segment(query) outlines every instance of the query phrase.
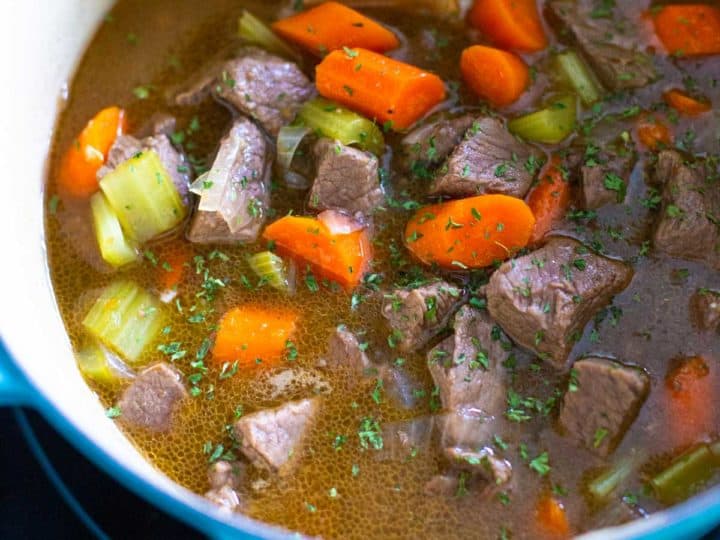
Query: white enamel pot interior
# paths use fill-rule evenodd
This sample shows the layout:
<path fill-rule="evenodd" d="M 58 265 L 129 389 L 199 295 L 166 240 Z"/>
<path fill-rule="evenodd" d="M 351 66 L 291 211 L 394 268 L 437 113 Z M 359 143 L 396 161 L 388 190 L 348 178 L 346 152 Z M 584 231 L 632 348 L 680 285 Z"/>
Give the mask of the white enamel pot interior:
<path fill-rule="evenodd" d="M 34 405 L 80 450 L 124 484 L 160 507 L 214 537 L 265 538 L 283 537 L 288 534 L 239 515 L 232 516 L 221 512 L 202 498 L 175 484 L 149 464 L 106 416 L 97 399 L 80 377 L 55 303 L 47 270 L 44 245 L 42 196 L 47 156 L 58 111 L 63 107 L 67 85 L 74 68 L 97 25 L 111 4 L 111 0 L 4 0 L 0 5 L 0 55 L 2 71 L 0 90 L 2 173 L 2 209 L 0 213 L 0 288 L 0 335 L 11 360 L 4 359 L 0 373 L 0 401 Z M 589 535 L 595 538 L 659 538 L 692 537 L 720 522 L 720 491 L 712 490 L 670 511 L 659 513 L 645 521 Z"/>

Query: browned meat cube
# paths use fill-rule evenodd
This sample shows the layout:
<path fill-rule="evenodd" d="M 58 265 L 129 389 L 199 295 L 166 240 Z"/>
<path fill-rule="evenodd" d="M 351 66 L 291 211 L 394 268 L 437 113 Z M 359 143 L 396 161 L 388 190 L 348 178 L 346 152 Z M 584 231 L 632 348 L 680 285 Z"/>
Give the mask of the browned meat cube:
<path fill-rule="evenodd" d="M 460 289 L 444 281 L 439 281 L 413 289 L 397 289 L 383 299 L 382 314 L 387 320 L 397 342 L 397 348 L 404 352 L 417 350 L 423 346 L 446 326 L 461 298 L 462 294 Z"/>
<path fill-rule="evenodd" d="M 264 137 L 260 130 L 249 119 L 239 118 L 234 122 L 229 131 L 223 138 L 213 164 L 205 180 L 200 177 L 201 186 L 193 185 L 193 190 L 198 190 L 200 199 L 192 217 L 187 237 L 192 243 L 207 244 L 230 244 L 255 241 L 267 217 L 270 201 L 271 155 Z"/>
<path fill-rule="evenodd" d="M 691 297 L 690 306 L 695 325 L 704 330 L 710 330 L 717 331 L 720 327 L 720 292 L 707 289 L 700 289 Z"/>
<path fill-rule="evenodd" d="M 437 166 L 442 163 L 462 140 L 466 132 L 474 122 L 474 117 L 470 115 L 464 115 L 460 117 L 448 119 L 444 118 L 434 121 L 413 130 L 402 139 L 402 149 L 405 168 L 416 176 L 429 179 L 430 175 L 428 168 Z"/>
<path fill-rule="evenodd" d="M 356 374 L 362 376 L 373 367 L 365 352 L 362 348 L 355 334 L 351 332 L 342 325 L 337 327 L 335 331 L 331 336 L 326 357 L 326 362 L 327 366 L 332 368 L 341 367 L 346 367 Z"/>
<path fill-rule="evenodd" d="M 303 446 L 319 410 L 320 398 L 315 398 L 285 403 L 277 408 L 258 411 L 241 418 L 234 425 L 235 436 L 240 442 L 240 449 L 256 467 L 266 469 L 283 476 L 290 474 L 302 455 Z"/>
<path fill-rule="evenodd" d="M 182 382 L 182 375 L 167 363 L 158 363 L 143 370 L 123 393 L 118 403 L 121 414 L 120 419 L 125 423 L 157 432 L 165 432 L 171 428 L 172 414 L 181 401 L 187 396 L 187 392 Z"/>
<path fill-rule="evenodd" d="M 657 250 L 678 258 L 703 261 L 712 268 L 720 269 L 720 228 L 717 223 L 720 216 L 720 189 L 716 181 L 707 178 L 704 162 L 687 162 L 681 154 L 673 150 L 665 150 L 659 154 L 655 174 L 655 181 L 663 187 L 662 192 L 663 202 L 653 239 L 654 245 Z"/>
<path fill-rule="evenodd" d="M 447 195 L 455 197 L 472 196 L 487 193 L 499 193 L 523 198 L 528 191 L 540 166 L 542 153 L 517 139 L 509 132 L 500 120 L 489 117 L 476 119 L 467 131 L 464 138 L 451 154 L 446 163 L 438 170 L 438 174 L 430 188 L 430 193 L 434 195 Z"/>
<path fill-rule="evenodd" d="M 554 237 L 542 248 L 520 258 L 506 262 L 492 275 L 487 290 L 489 312 L 515 342 L 533 351 L 559 368 L 564 368 L 568 356 L 587 323 L 595 313 L 610 302 L 613 296 L 625 289 L 631 280 L 633 272 L 630 266 L 622 262 L 592 253 L 578 241 L 565 237 Z"/>
<path fill-rule="evenodd" d="M 378 159 L 373 155 L 326 138 L 320 138 L 314 148 L 317 171 L 309 196 L 309 207 L 318 210 L 341 210 L 351 215 L 358 212 L 368 216 L 385 200 L 380 184 L 378 173 Z"/>
<path fill-rule="evenodd" d="M 648 393 L 650 384 L 649 378 L 645 372 L 638 368 L 630 367 L 609 359 L 590 357 L 575 362 L 571 372 L 571 385 L 565 394 L 559 418 L 559 422 L 564 431 L 599 455 L 606 456 L 614 450 L 637 415 Z"/>

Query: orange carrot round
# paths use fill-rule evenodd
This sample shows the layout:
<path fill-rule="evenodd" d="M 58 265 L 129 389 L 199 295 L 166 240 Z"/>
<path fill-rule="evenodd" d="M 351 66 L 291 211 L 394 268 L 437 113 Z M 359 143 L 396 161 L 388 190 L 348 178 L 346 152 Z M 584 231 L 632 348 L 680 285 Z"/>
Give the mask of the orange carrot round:
<path fill-rule="evenodd" d="M 667 374 L 665 381 L 665 386 L 668 398 L 666 407 L 670 436 L 677 446 L 695 443 L 700 436 L 706 431 L 712 430 L 717 421 L 717 415 L 712 404 L 713 386 L 713 378 L 708 365 L 702 357 L 697 356 L 684 359 Z"/>
<path fill-rule="evenodd" d="M 705 4 L 676 4 L 663 6 L 654 16 L 654 23 L 656 34 L 670 54 L 678 56 L 690 56 L 720 54 L 720 8 Z"/>
<path fill-rule="evenodd" d="M 246 367 L 271 365 L 281 359 L 287 346 L 287 341 L 291 339 L 295 330 L 298 317 L 296 313 L 274 308 L 251 306 L 242 306 L 229 311 L 221 318 L 212 351 L 212 358 L 217 362 L 233 362 L 237 361 L 239 366 Z"/>
<path fill-rule="evenodd" d="M 322 221 L 309 217 L 286 216 L 269 225 L 262 234 L 264 239 L 275 243 L 276 250 L 280 255 L 289 257 L 295 260 L 301 265 L 309 265 L 318 276 L 339 283 L 348 291 L 357 286 L 368 268 L 372 253 L 370 242 L 366 230 L 357 230 L 346 234 L 334 233 Z"/>
<path fill-rule="evenodd" d="M 544 49 L 548 43 L 540 18 L 535 0 L 476 0 L 469 14 L 469 20 L 472 25 L 480 30 L 496 45 L 503 48 L 512 49 L 524 52 L 535 52 Z"/>
<path fill-rule="evenodd" d="M 482 268 L 506 259 L 528 244 L 535 225 L 535 219 L 529 207 L 520 199 L 503 195 L 482 195 L 428 206 L 419 209 L 406 226 L 405 241 L 408 248 L 418 259 L 427 264 L 434 264 L 450 269 Z"/>
<path fill-rule="evenodd" d="M 375 120 L 397 129 L 408 128 L 444 99 L 446 93 L 443 81 L 435 75 L 413 66 L 365 49 L 357 49 L 338 50 L 329 54 L 316 68 L 316 84 L 318 91 L 322 96 L 340 103 Z"/>
<path fill-rule="evenodd" d="M 546 234 L 552 229 L 554 223 L 562 219 L 569 205 L 571 192 L 570 185 L 565 176 L 559 156 L 554 156 L 541 173 L 539 182 L 528 197 L 528 204 L 533 213 L 536 221 L 530 241 L 531 245 L 541 241 Z"/>
<path fill-rule="evenodd" d="M 279 20 L 272 25 L 273 30 L 285 39 L 297 43 L 316 55 L 322 56 L 331 51 L 348 47 L 360 47 L 381 53 L 397 48 L 400 43 L 394 33 L 380 24 L 350 8 L 337 2 L 326 2 L 318 6 L 301 13 Z"/>
<path fill-rule="evenodd" d="M 551 496 L 547 495 L 539 499 L 536 509 L 536 517 L 539 528 L 545 533 L 557 537 L 568 537 L 570 533 L 570 528 L 565 510 L 561 502 Z"/>
<path fill-rule="evenodd" d="M 500 107 L 509 105 L 516 101 L 526 89 L 530 79 L 528 67 L 520 57 L 513 53 L 494 48 L 481 45 L 474 45 L 464 50 L 461 56 L 461 71 L 465 82 L 472 90 L 495 106 Z"/>
<path fill-rule="evenodd" d="M 172 247 L 165 252 L 158 253 L 159 265 L 159 276 L 158 278 L 160 289 L 165 291 L 170 290 L 175 290 L 182 280 L 185 271 L 185 267 L 191 258 L 191 252 L 182 244 L 178 244 L 173 242 Z"/>
<path fill-rule="evenodd" d="M 637 137 L 644 146 L 651 150 L 656 150 L 664 146 L 666 147 L 672 144 L 672 134 L 669 128 L 661 121 L 655 117 L 641 116 L 636 126 Z"/>
<path fill-rule="evenodd" d="M 689 116 L 696 116 L 709 111 L 712 109 L 711 103 L 693 98 L 680 90 L 673 89 L 664 93 L 663 96 L 666 103 L 680 113 Z"/>
<path fill-rule="evenodd" d="M 98 170 L 104 163 L 110 148 L 118 135 L 123 134 L 126 130 L 126 122 L 124 110 L 113 106 L 104 109 L 97 113 L 95 117 L 91 119 L 64 155 L 60 167 L 58 182 L 58 186 L 61 191 L 78 198 L 88 197 L 95 193 L 99 188 L 96 176 Z"/>

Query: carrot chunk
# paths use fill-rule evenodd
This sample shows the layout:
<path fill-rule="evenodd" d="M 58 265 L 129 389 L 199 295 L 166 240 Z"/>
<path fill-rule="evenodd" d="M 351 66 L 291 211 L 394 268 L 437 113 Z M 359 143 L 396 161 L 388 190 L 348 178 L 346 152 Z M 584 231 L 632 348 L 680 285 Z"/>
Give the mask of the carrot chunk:
<path fill-rule="evenodd" d="M 663 96 L 665 101 L 668 105 L 676 110 L 681 114 L 689 116 L 696 116 L 709 111 L 712 109 L 712 105 L 707 101 L 696 99 L 677 89 L 673 89 L 664 93 Z"/>
<path fill-rule="evenodd" d="M 97 113 L 95 117 L 91 119 L 64 155 L 61 162 L 58 180 L 58 186 L 61 191 L 75 197 L 82 198 L 88 197 L 95 193 L 99 188 L 96 176 L 98 170 L 104 163 L 110 148 L 118 135 L 123 134 L 127 128 L 124 109 L 113 106 L 104 109 Z"/>
<path fill-rule="evenodd" d="M 526 89 L 530 79 L 528 67 L 520 57 L 513 53 L 490 47 L 475 45 L 464 50 L 461 56 L 461 71 L 465 82 L 472 90 L 495 106 L 500 107 L 510 105 L 518 99 Z"/>
<path fill-rule="evenodd" d="M 656 150 L 662 147 L 666 147 L 672 144 L 672 134 L 669 128 L 660 120 L 654 117 L 643 115 L 638 121 L 636 128 L 637 136 L 640 142 L 646 147 L 651 150 Z"/>
<path fill-rule="evenodd" d="M 452 269 L 481 268 L 510 257 L 518 250 L 526 246 L 531 238 L 535 224 L 535 219 L 529 207 L 520 199 L 503 195 L 482 195 L 424 207 L 418 210 L 408 223 L 405 232 L 405 241 L 408 248 L 419 260 L 427 264 L 436 264 L 442 267 Z"/>
<path fill-rule="evenodd" d="M 702 357 L 697 356 L 684 359 L 667 374 L 665 381 L 666 394 L 668 398 L 666 407 L 670 433 L 677 446 L 695 443 L 705 431 L 710 431 L 717 422 L 717 416 L 712 404 L 713 388 L 713 381 L 708 364 Z"/>
<path fill-rule="evenodd" d="M 544 532 L 555 537 L 567 537 L 570 533 L 570 528 L 565 510 L 561 502 L 551 496 L 547 495 L 539 499 L 536 509 L 536 517 L 539 528 Z"/>
<path fill-rule="evenodd" d="M 158 277 L 159 288 L 164 291 L 175 290 L 182 280 L 185 272 L 185 268 L 191 259 L 191 251 L 183 245 L 174 243 L 171 247 L 162 251 L 158 255 L 159 264 Z"/>
<path fill-rule="evenodd" d="M 524 52 L 535 52 L 544 49 L 548 43 L 540 18 L 535 0 L 476 0 L 469 14 L 469 23 L 480 30 L 496 45 L 502 48 L 512 49 Z"/>
<path fill-rule="evenodd" d="M 540 181 L 530 194 L 528 200 L 528 204 L 536 220 L 530 243 L 535 244 L 541 241 L 546 234 L 552 229 L 554 223 L 562 219 L 569 205 L 571 192 L 570 185 L 563 170 L 559 156 L 554 156 L 545 167 L 540 176 Z"/>
<path fill-rule="evenodd" d="M 321 220 L 309 217 L 286 216 L 269 225 L 262 234 L 264 239 L 275 243 L 276 251 L 282 256 L 287 256 L 302 265 L 307 265 L 320 277 L 336 282 L 349 291 L 358 285 L 368 267 L 371 257 L 371 245 L 366 231 L 362 229 L 346 233 L 334 232 Z"/>
<path fill-rule="evenodd" d="M 376 22 L 352 9 L 337 2 L 327 2 L 309 10 L 276 22 L 271 26 L 275 32 L 287 40 L 297 43 L 311 52 L 319 56 L 344 47 L 360 47 L 381 53 L 397 48 L 400 42 L 393 32 Z"/>
<path fill-rule="evenodd" d="M 414 123 L 445 98 L 445 86 L 439 77 L 416 67 L 361 48 L 333 51 L 316 67 L 316 86 L 322 96 L 340 103 L 375 120 L 397 129 L 405 129 Z"/>
<path fill-rule="evenodd" d="M 213 359 L 218 362 L 237 362 L 240 367 L 251 367 L 257 365 L 272 365 L 281 359 L 289 341 L 294 334 L 298 317 L 294 312 L 248 305 L 232 309 L 224 314 L 220 322 L 212 352 Z"/>
<path fill-rule="evenodd" d="M 657 35 L 669 53 L 678 56 L 691 56 L 720 54 L 720 8 L 705 4 L 676 4 L 663 6 L 654 16 L 654 26 Z"/>

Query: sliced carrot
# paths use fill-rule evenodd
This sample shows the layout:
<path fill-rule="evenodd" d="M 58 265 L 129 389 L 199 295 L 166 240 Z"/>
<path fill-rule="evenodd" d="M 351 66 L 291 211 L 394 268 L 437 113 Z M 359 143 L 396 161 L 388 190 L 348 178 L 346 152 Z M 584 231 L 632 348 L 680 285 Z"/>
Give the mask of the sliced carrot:
<path fill-rule="evenodd" d="M 273 30 L 285 39 L 297 43 L 315 54 L 322 56 L 331 51 L 348 47 L 360 47 L 381 53 L 397 48 L 400 42 L 393 32 L 376 22 L 352 9 L 337 2 L 326 2 L 312 9 L 278 21 L 272 25 Z"/>
<path fill-rule="evenodd" d="M 469 14 L 469 21 L 471 25 L 479 29 L 490 39 L 492 43 L 502 48 L 518 50 L 524 52 L 535 52 L 544 49 L 548 43 L 540 18 L 537 7 L 536 0 L 476 0 Z"/>
<path fill-rule="evenodd" d="M 570 529 L 569 524 L 565 510 L 561 502 L 549 495 L 544 495 L 538 502 L 536 508 L 536 519 L 539 527 L 544 533 L 559 537 L 566 537 L 570 535 Z"/>
<path fill-rule="evenodd" d="M 717 415 L 713 406 L 713 378 L 710 373 L 710 368 L 704 359 L 699 356 L 684 359 L 667 374 L 665 381 L 665 385 L 668 398 L 667 413 L 670 434 L 675 443 L 679 446 L 695 443 L 704 432 L 712 430 L 717 421 Z"/>
<path fill-rule="evenodd" d="M 212 352 L 213 359 L 218 362 L 237 362 L 240 367 L 251 367 L 257 365 L 272 365 L 282 358 L 288 342 L 295 332 L 298 315 L 290 311 L 249 305 L 236 308 L 225 313 L 220 321 Z"/>
<path fill-rule="evenodd" d="M 662 147 L 666 147 L 672 144 L 672 134 L 670 130 L 662 121 L 657 118 L 643 115 L 638 121 L 636 128 L 637 136 L 640 142 L 646 147 L 651 150 L 656 150 Z"/>
<path fill-rule="evenodd" d="M 517 100 L 527 88 L 530 80 L 529 69 L 523 60 L 516 54 L 487 46 L 475 45 L 464 50 L 461 56 L 461 71 L 465 82 L 472 90 L 495 106 L 500 107 L 509 105 Z"/>
<path fill-rule="evenodd" d="M 124 109 L 113 106 L 99 111 L 95 117 L 91 119 L 64 155 L 60 167 L 58 182 L 58 187 L 63 192 L 79 198 L 88 197 L 99 189 L 98 182 L 96 176 L 98 170 L 104 163 L 110 148 L 118 135 L 123 134 L 127 128 Z"/>
<path fill-rule="evenodd" d="M 656 33 L 666 49 L 670 54 L 680 56 L 690 56 L 720 54 L 720 8 L 705 4 L 676 4 L 663 6 L 654 16 L 654 24 Z"/>
<path fill-rule="evenodd" d="M 677 89 L 673 89 L 664 93 L 663 96 L 666 103 L 680 113 L 689 116 L 696 116 L 709 111 L 712 109 L 712 105 L 707 101 L 703 101 L 696 99 Z"/>
<path fill-rule="evenodd" d="M 483 195 L 427 206 L 417 211 L 406 226 L 405 239 L 407 247 L 418 259 L 427 264 L 436 264 L 442 267 L 452 269 L 481 268 L 506 259 L 529 243 L 535 224 L 535 219 L 529 207 L 520 199 L 503 195 Z"/>
<path fill-rule="evenodd" d="M 172 247 L 164 252 L 158 254 L 159 262 L 159 276 L 158 280 L 160 289 L 164 291 L 175 290 L 182 280 L 187 265 L 191 259 L 191 253 L 189 249 L 182 245 L 174 243 Z"/>
<path fill-rule="evenodd" d="M 332 232 L 325 223 L 317 219 L 309 217 L 286 216 L 268 226 L 263 233 L 264 239 L 275 243 L 276 250 L 279 254 L 293 259 L 302 265 L 309 265 L 318 276 L 338 283 L 349 291 L 359 284 L 368 267 L 372 254 L 370 242 L 366 231 L 362 229 L 344 234 Z"/>
<path fill-rule="evenodd" d="M 536 220 L 530 243 L 535 244 L 541 241 L 546 234 L 552 229 L 553 225 L 565 215 L 570 202 L 571 189 L 562 166 L 562 160 L 556 154 L 550 161 L 541 173 L 539 182 L 529 195 L 528 204 Z"/>
<path fill-rule="evenodd" d="M 358 48 L 335 51 L 329 54 L 316 68 L 316 86 L 322 96 L 334 100 L 375 120 L 397 129 L 405 129 L 414 123 L 445 98 L 445 87 L 442 80 L 435 75 L 408 64 L 387 57 L 365 49 Z"/>

